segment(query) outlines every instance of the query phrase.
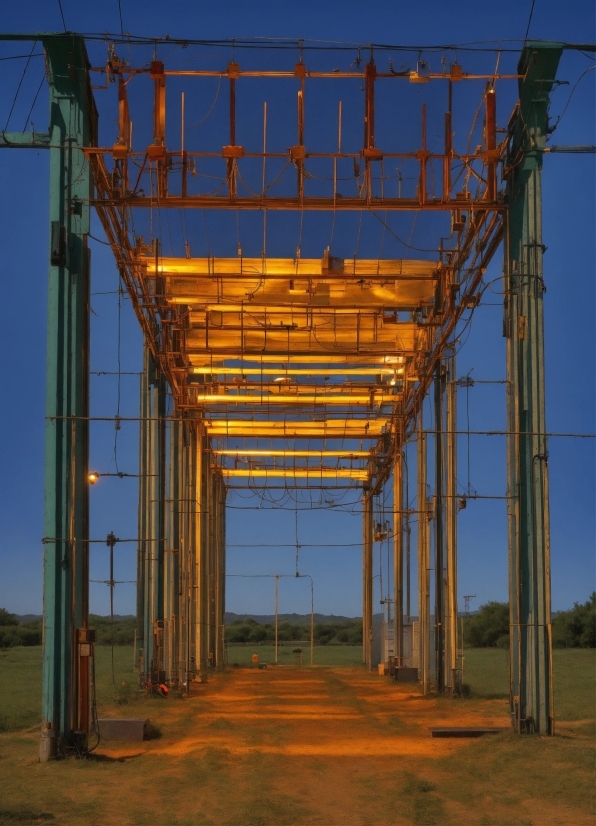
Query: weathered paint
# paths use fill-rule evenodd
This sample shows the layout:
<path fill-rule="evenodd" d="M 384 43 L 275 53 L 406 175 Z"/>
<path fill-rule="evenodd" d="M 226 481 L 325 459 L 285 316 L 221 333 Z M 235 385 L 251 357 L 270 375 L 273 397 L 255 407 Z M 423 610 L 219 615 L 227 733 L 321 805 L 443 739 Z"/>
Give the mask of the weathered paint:
<path fill-rule="evenodd" d="M 508 430 L 516 435 L 508 436 L 508 481 L 511 710 L 514 728 L 520 732 L 554 734 L 550 600 L 550 563 L 548 501 L 548 454 L 545 419 L 543 299 L 545 289 L 543 269 L 541 178 L 542 161 L 548 129 L 549 97 L 564 44 L 528 42 L 523 50 L 518 69 L 524 76 L 519 85 L 520 98 L 508 160 L 509 175 L 507 189 L 508 206 L 505 251 L 505 299 L 504 332 L 507 337 Z"/>

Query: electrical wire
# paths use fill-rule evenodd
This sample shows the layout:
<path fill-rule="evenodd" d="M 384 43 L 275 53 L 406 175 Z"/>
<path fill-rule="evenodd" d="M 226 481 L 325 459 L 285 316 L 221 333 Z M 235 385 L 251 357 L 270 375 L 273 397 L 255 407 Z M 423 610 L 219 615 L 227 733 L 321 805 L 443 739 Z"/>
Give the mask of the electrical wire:
<path fill-rule="evenodd" d="M 27 131 L 28 124 L 40 92 L 46 78 L 46 74 L 44 70 L 39 86 L 35 95 L 27 116 L 25 120 L 25 124 L 23 128 L 23 132 Z"/>
<path fill-rule="evenodd" d="M 64 16 L 61 0 L 57 0 L 59 8 L 61 18 L 64 30 L 64 32 L 67 32 L 67 29 Z"/>
<path fill-rule="evenodd" d="M 120 25 L 120 32 L 122 37 L 124 37 L 123 24 L 122 11 L 121 4 L 121 0 L 117 0 L 118 4 L 118 8 Z"/>
<path fill-rule="evenodd" d="M 28 57 L 22 74 L 15 93 L 9 112 L 5 126 L 3 132 L 6 132 L 22 85 L 32 56 L 35 48 L 37 44 L 37 41 L 34 41 L 31 51 Z"/>
<path fill-rule="evenodd" d="M 551 135 L 555 132 L 559 125 L 561 120 L 566 112 L 575 91 L 578 85 L 585 75 L 590 71 L 596 69 L 596 64 L 586 68 L 578 78 L 575 83 L 570 92 L 569 96 L 561 113 L 558 117 L 556 122 L 553 127 L 549 131 L 549 138 L 553 136 Z"/>
<path fill-rule="evenodd" d="M 535 2 L 535 0 L 532 0 L 530 12 L 529 16 L 525 35 L 524 40 L 527 41 L 531 23 L 534 10 Z"/>

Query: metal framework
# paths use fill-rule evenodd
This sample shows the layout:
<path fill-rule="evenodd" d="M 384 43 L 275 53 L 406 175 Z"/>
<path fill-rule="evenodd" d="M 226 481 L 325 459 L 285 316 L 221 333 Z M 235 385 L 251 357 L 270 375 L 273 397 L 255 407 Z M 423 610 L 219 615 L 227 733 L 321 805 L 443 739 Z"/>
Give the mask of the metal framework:
<path fill-rule="evenodd" d="M 225 498 L 235 479 L 266 485 L 272 477 L 317 487 L 355 485 L 363 490 L 363 661 L 372 667 L 374 498 L 393 478 L 394 652 L 398 668 L 404 661 L 404 538 L 409 535 L 409 513 L 403 490 L 405 445 L 415 435 L 418 453 L 419 674 L 423 690 L 457 690 L 456 380 L 453 341 L 461 315 L 477 303 L 485 268 L 505 238 L 505 330 L 507 335 L 509 520 L 512 712 L 515 730 L 553 734 L 547 464 L 544 417 L 542 298 L 543 294 L 540 173 L 547 129 L 547 106 L 563 44 L 526 42 L 515 75 L 471 75 L 455 62 L 437 75 L 421 60 L 415 70 L 380 72 L 373 59 L 349 72 L 314 70 L 300 60 L 287 70 L 244 69 L 236 61 L 208 70 L 172 70 L 155 57 L 148 68 L 128 65 L 111 48 L 105 66 L 89 67 L 83 38 L 77 35 L 41 35 L 49 66 L 50 133 L 3 133 L 0 146 L 48 147 L 51 157 L 44 623 L 43 759 L 55 757 L 84 740 L 89 731 L 88 530 L 87 518 L 89 210 L 96 208 L 146 340 L 141 397 L 138 583 L 139 661 L 143 681 L 149 688 L 165 680 L 184 688 L 224 663 Z M 448 214 L 452 235 L 431 260 L 336 258 L 328 247 L 318 258 L 287 257 L 255 256 L 215 257 L 166 256 L 156 232 L 147 240 L 136 229 L 132 217 L 164 209 L 366 212 L 414 211 Z M 185 145 L 183 92 L 181 144 L 173 148 L 166 113 L 167 86 L 176 79 L 197 84 L 214 77 L 229 88 L 228 142 L 216 151 Z M 419 147 L 412 151 L 378 143 L 378 97 L 420 83 L 443 84 L 447 98 L 442 151 L 433 150 L 427 138 L 427 109 L 421 106 Z M 237 141 L 239 102 L 247 80 L 284 82 L 296 97 L 296 142 L 285 152 L 269 150 L 265 103 L 262 149 L 249 149 Z M 318 84 L 352 83 L 364 84 L 363 145 L 345 149 L 346 119 L 339 104 L 336 150 L 306 145 L 307 94 Z M 453 136 L 453 88 L 481 80 L 482 142 L 473 153 L 456 149 Z M 99 146 L 90 78 L 100 73 L 104 89 L 117 85 L 118 133 L 114 145 Z M 388 193 L 382 166 L 394 158 L 411 165 L 416 180 L 409 192 Z M 520 99 L 505 130 L 497 128 L 496 93 L 498 82 L 517 81 Z M 427 438 L 421 409 L 434 383 L 433 498 L 427 495 Z M 214 192 L 202 191 L 195 172 L 198 162 L 224 182 Z M 153 85 L 153 111 L 141 111 L 133 139 L 132 110 L 143 106 L 140 82 Z M 340 173 L 353 165 L 356 188 L 348 191 Z M 312 163 L 327 165 L 328 182 L 315 181 Z M 431 628 L 431 569 L 434 573 L 435 623 Z M 466 170 L 456 186 L 455 164 Z"/>

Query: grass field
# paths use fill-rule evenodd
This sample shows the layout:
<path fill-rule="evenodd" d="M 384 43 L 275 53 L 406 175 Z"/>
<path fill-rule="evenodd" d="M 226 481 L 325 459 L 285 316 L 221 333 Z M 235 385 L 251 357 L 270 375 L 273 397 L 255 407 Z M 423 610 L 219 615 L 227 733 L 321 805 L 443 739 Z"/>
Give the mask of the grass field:
<path fill-rule="evenodd" d="M 306 668 L 309 652 L 303 651 L 304 668 L 233 668 L 194 688 L 191 699 L 150 699 L 137 695 L 130 648 L 115 648 L 115 689 L 110 674 L 110 648 L 97 647 L 99 714 L 150 717 L 163 736 L 143 743 L 102 743 L 94 760 L 40 764 L 37 759 L 39 728 L 40 649 L 24 648 L 0 652 L 0 764 L 2 768 L 0 824 L 53 824 L 57 826 L 122 826 L 159 823 L 165 826 L 403 826 L 585 826 L 594 823 L 594 650 L 556 650 L 555 655 L 557 737 L 518 737 L 509 732 L 478 740 L 433 740 L 428 733 L 429 725 L 508 725 L 507 660 L 503 650 L 468 650 L 465 679 L 472 689 L 471 699 L 421 698 L 416 687 L 399 685 L 355 666 L 338 668 L 338 658 L 348 664 L 361 660 L 359 647 L 315 647 L 315 669 Z M 255 651 L 263 662 L 273 662 L 272 646 L 240 647 L 229 650 L 229 662 L 247 662 Z"/>
<path fill-rule="evenodd" d="M 314 664 L 328 666 L 356 666 L 362 664 L 362 648 L 358 646 L 343 645 L 339 646 L 333 645 L 318 646 L 314 645 Z M 260 662 L 270 665 L 275 665 L 275 650 L 273 645 L 260 645 L 256 646 L 244 645 L 228 645 L 228 662 L 231 667 L 236 663 L 241 666 L 250 665 L 252 654 L 258 654 Z M 279 645 L 278 652 L 278 665 L 298 665 L 300 661 L 300 655 L 293 652 L 293 648 L 298 647 L 302 648 L 302 662 L 304 666 L 310 664 L 310 644 L 291 644 Z"/>

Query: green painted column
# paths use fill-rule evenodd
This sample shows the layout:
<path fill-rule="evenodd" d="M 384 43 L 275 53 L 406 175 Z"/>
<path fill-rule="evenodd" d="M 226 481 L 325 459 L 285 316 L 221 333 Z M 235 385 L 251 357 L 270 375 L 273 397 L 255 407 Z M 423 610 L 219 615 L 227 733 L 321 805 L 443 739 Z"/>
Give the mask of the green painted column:
<path fill-rule="evenodd" d="M 507 225 L 505 249 L 505 285 L 504 332 L 507 338 L 508 418 L 508 486 L 511 710 L 513 726 L 518 732 L 554 734 L 550 600 L 550 564 L 548 496 L 548 455 L 545 420 L 543 301 L 545 289 L 543 269 L 541 171 L 548 126 L 549 94 L 552 88 L 563 44 L 530 42 L 524 47 L 518 67 L 520 103 L 510 126 L 512 131 L 507 162 Z"/>
<path fill-rule="evenodd" d="M 89 290 L 89 256 L 87 241 L 92 184 L 89 166 L 81 148 L 95 143 L 95 113 L 88 76 L 88 62 L 83 38 L 72 35 L 42 37 L 47 59 L 50 96 L 50 255 L 48 302 L 45 461 L 43 610 L 44 616 L 42 698 L 42 735 L 40 758 L 45 761 L 68 753 L 75 744 L 85 746 L 88 711 L 88 669 L 81 668 L 79 641 L 85 642 L 88 620 L 88 432 Z"/>

